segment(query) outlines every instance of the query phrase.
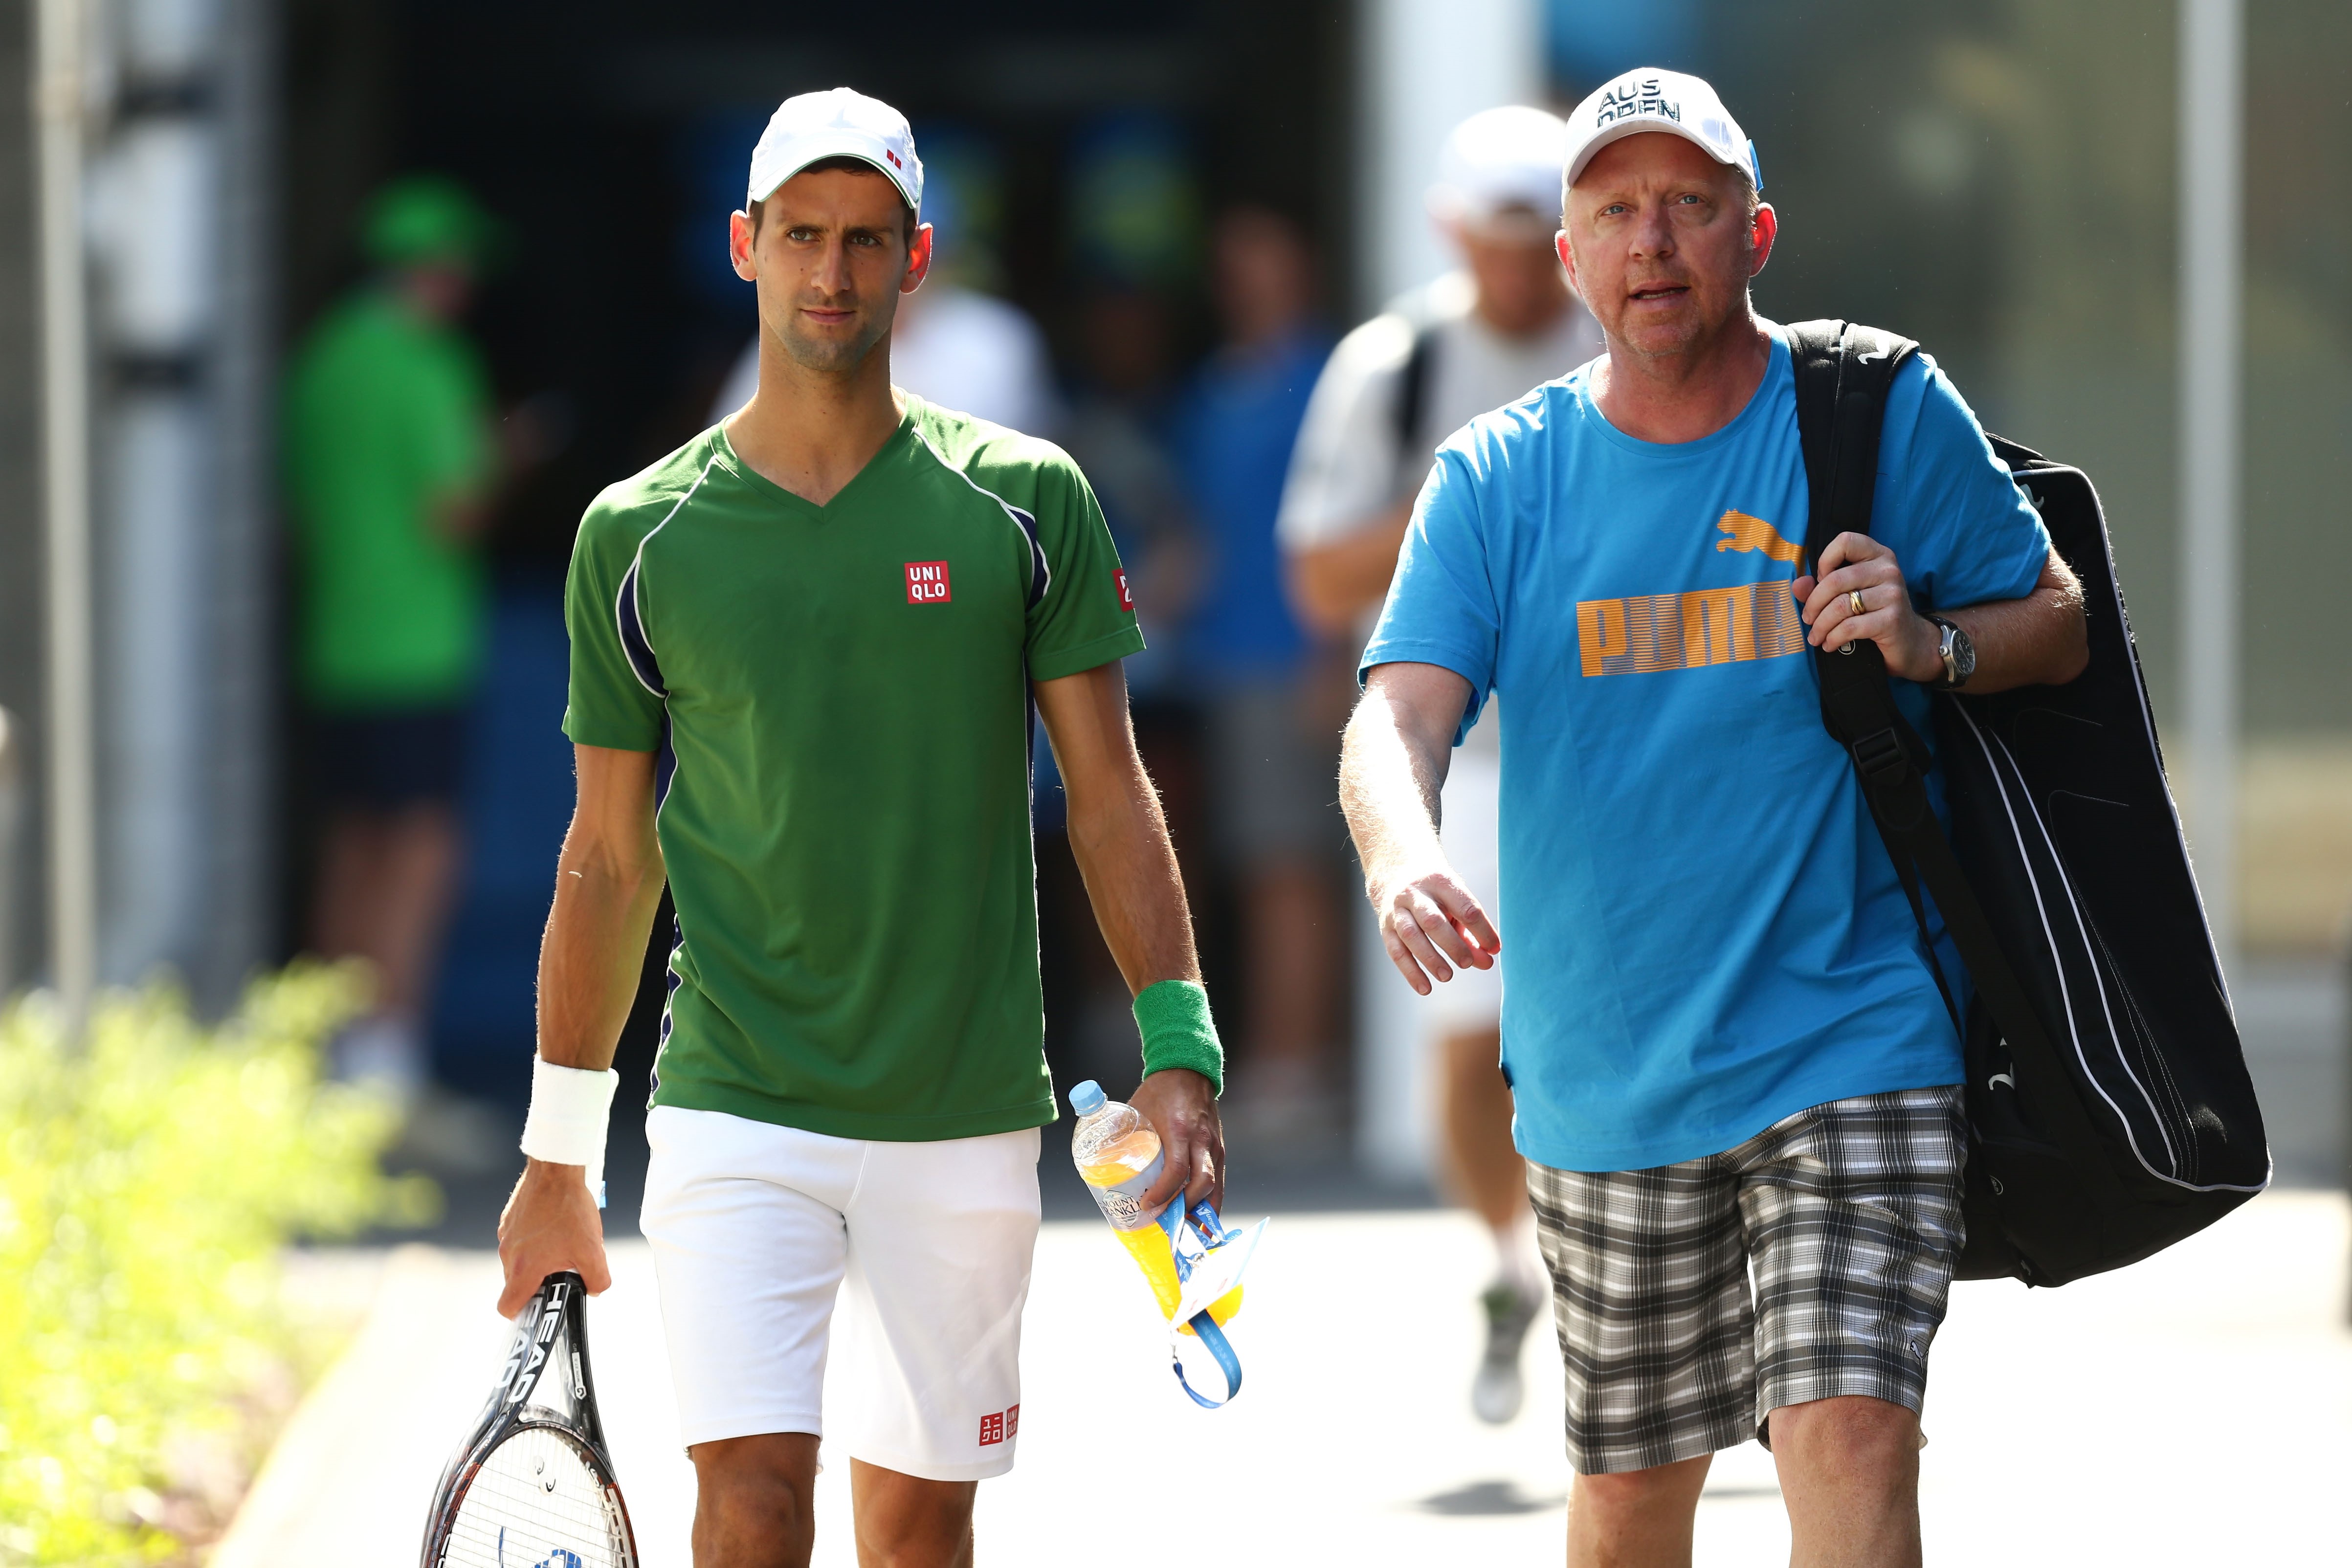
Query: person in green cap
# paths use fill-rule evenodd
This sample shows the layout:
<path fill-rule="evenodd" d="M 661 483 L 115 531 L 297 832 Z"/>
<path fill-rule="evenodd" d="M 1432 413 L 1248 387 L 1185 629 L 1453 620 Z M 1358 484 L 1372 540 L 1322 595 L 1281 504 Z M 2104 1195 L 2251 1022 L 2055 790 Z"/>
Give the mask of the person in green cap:
<path fill-rule="evenodd" d="M 375 274 L 324 314 L 295 354 L 284 390 L 283 451 L 295 559 L 295 668 L 326 825 L 309 941 L 322 955 L 367 958 L 377 972 L 376 1008 L 337 1042 L 340 1071 L 413 1096 L 425 1082 L 423 1019 L 460 852 L 455 805 L 462 773 L 465 720 L 486 643 L 487 596 L 478 541 L 497 467 L 488 378 L 478 352 L 457 328 L 493 234 L 492 222 L 461 186 L 436 176 L 410 176 L 388 185 L 372 200 L 362 235 Z"/>

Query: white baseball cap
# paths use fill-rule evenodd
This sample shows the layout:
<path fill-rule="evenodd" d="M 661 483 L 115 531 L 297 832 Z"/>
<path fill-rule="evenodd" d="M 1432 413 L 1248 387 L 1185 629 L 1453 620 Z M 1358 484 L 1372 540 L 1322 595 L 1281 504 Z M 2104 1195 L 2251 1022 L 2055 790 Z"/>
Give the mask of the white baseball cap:
<path fill-rule="evenodd" d="M 829 158 L 848 157 L 866 162 L 891 181 L 910 208 L 919 215 L 925 177 L 907 118 L 887 103 L 844 87 L 787 99 L 772 115 L 751 154 L 746 206 L 755 206 L 793 176 L 812 164 Z"/>
<path fill-rule="evenodd" d="M 1693 142 L 1720 162 L 1740 169 L 1758 191 L 1762 187 L 1754 145 L 1729 113 L 1710 84 L 1694 76 L 1653 67 L 1624 72 L 1589 95 L 1568 117 L 1569 148 L 1562 184 L 1571 187 L 1593 157 L 1607 144 L 1628 136 L 1648 132 L 1672 133 Z"/>
<path fill-rule="evenodd" d="M 1465 120 L 1449 134 L 1440 155 L 1439 178 L 1426 194 L 1430 212 L 1438 220 L 1478 223 L 1512 207 L 1527 207 L 1540 214 L 1558 215 L 1560 172 L 1568 152 L 1569 125 L 1549 110 L 1525 106 L 1505 106 L 1484 110 Z"/>

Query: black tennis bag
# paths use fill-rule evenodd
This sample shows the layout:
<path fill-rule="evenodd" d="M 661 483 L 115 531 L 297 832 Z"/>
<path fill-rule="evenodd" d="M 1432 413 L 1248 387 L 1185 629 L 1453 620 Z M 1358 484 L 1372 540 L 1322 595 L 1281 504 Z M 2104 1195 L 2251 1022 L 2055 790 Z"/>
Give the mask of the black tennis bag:
<path fill-rule="evenodd" d="M 2084 474 L 1995 436 L 1992 446 L 2042 516 L 2056 550 L 2081 580 L 2088 614 L 2089 667 L 2074 683 L 1982 695 L 1937 692 L 1934 727 L 1952 822 L 1948 840 L 1927 801 L 1928 750 L 1895 706 L 1880 651 L 1867 641 L 1814 658 L 1825 725 L 1851 755 L 1875 821 L 1925 934 L 1922 885 L 1945 921 L 1974 985 L 1961 1021 L 1970 1139 L 1962 1278 L 2011 1277 L 2050 1287 L 2137 1261 L 2202 1228 L 2268 1185 L 2270 1163 L 2263 1123 L 2168 787 L 2098 497 Z M 1792 327 L 1800 431 L 1810 490 L 1809 561 L 1842 531 L 1868 532 L 1885 397 L 1896 369 L 1918 345 L 1875 329 L 1831 319 Z"/>

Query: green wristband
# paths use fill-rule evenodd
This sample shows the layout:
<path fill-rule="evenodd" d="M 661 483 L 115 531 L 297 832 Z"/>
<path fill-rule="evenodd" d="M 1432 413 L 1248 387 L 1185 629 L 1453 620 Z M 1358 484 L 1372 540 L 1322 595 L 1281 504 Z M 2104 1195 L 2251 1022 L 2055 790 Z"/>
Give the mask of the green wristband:
<path fill-rule="evenodd" d="M 1145 1076 L 1171 1067 L 1196 1071 L 1208 1080 L 1214 1092 L 1222 1093 L 1223 1056 L 1204 987 L 1195 981 L 1165 980 L 1149 986 L 1134 998 L 1133 1011 L 1141 1037 Z"/>

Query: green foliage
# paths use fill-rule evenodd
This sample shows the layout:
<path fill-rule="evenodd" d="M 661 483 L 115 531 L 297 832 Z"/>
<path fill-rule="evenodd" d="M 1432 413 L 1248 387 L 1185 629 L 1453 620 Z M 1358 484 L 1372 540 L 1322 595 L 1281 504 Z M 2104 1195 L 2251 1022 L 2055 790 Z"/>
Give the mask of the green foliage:
<path fill-rule="evenodd" d="M 114 1564 L 159 1561 L 183 1554 L 171 1494 L 189 1490 L 187 1455 L 251 1445 L 250 1392 L 273 1373 L 283 1381 L 293 1339 L 277 1291 L 277 1253 L 292 1236 L 345 1236 L 371 1224 L 425 1218 L 437 1196 L 422 1180 L 385 1178 L 376 1158 L 397 1134 L 398 1112 L 376 1094 L 321 1081 L 322 1042 L 365 1001 L 363 973 L 310 964 L 255 984 L 232 1019 L 208 1030 L 167 988 L 110 998 L 98 1008 L 84 1052 L 68 1050 L 54 1011 L 37 998 L 0 1013 L 0 1564 Z"/>

